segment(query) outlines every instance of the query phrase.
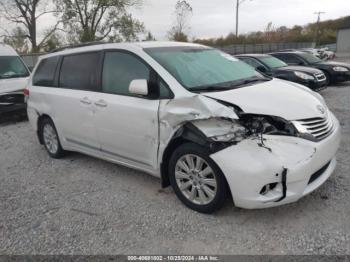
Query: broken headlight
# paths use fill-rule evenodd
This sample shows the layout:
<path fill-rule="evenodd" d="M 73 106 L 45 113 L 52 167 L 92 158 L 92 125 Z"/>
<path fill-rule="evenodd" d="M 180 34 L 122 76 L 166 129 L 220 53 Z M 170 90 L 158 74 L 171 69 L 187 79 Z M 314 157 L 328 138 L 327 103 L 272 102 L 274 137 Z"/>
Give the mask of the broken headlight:
<path fill-rule="evenodd" d="M 239 142 L 245 139 L 247 132 L 246 128 L 245 127 L 240 125 L 237 123 L 233 123 L 231 126 L 230 130 L 224 134 L 219 134 L 211 137 L 212 140 L 216 142 Z"/>
<path fill-rule="evenodd" d="M 293 124 L 286 120 L 282 118 L 274 116 L 254 115 L 249 114 L 245 114 L 240 117 L 242 123 L 248 131 L 249 135 L 260 134 L 279 135 L 296 136 L 298 133 Z"/>

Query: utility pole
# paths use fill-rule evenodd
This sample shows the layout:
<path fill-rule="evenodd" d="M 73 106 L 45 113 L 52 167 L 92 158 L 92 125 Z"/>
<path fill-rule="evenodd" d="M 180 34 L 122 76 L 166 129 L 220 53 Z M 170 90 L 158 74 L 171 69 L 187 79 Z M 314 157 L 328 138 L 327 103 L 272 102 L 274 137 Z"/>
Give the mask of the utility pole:
<path fill-rule="evenodd" d="M 315 34 L 315 38 L 314 42 L 316 43 L 316 47 L 317 46 L 319 38 L 319 24 L 321 20 L 321 15 L 324 14 L 325 14 L 325 12 L 319 11 L 318 12 L 314 12 L 315 15 L 317 15 L 316 30 Z"/>
<path fill-rule="evenodd" d="M 235 34 L 237 38 L 238 36 L 239 20 L 239 8 L 242 3 L 246 1 L 247 0 L 236 0 L 236 9 L 235 7 L 236 11 L 236 29 Z M 253 0 L 249 0 L 251 1 Z"/>
<path fill-rule="evenodd" d="M 236 34 L 236 39 L 238 36 L 238 30 L 239 14 L 239 9 L 240 1 L 238 0 L 236 0 L 236 32 L 235 30 Z"/>

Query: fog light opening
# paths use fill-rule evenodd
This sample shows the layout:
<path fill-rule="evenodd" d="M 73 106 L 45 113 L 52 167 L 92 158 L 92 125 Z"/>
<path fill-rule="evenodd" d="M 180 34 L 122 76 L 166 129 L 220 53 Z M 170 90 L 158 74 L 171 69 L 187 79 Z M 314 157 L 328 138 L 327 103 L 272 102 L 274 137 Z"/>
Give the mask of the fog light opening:
<path fill-rule="evenodd" d="M 278 183 L 272 183 L 268 184 L 262 187 L 262 188 L 260 192 L 261 195 L 266 195 L 267 193 L 275 188 L 276 188 L 277 184 Z"/>

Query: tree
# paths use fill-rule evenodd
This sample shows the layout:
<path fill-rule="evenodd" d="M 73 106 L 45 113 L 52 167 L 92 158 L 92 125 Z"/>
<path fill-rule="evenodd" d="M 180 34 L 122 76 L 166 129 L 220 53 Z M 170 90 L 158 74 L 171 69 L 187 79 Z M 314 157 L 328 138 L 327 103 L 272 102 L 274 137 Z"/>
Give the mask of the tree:
<path fill-rule="evenodd" d="M 175 6 L 175 24 L 168 33 L 168 36 L 170 40 L 185 42 L 188 42 L 188 35 L 187 37 L 186 31 L 190 29 L 188 25 L 190 17 L 192 16 L 193 10 L 190 4 L 184 0 L 178 0 Z"/>
<path fill-rule="evenodd" d="M 17 52 L 22 53 L 26 53 L 29 51 L 29 47 L 27 42 L 26 33 L 21 27 L 16 27 L 9 35 L 5 35 L 3 38 L 3 42 L 13 47 Z"/>
<path fill-rule="evenodd" d="M 272 22 L 269 22 L 266 27 L 264 32 L 265 36 L 266 37 L 264 37 L 267 42 L 273 42 L 274 40 L 275 30 L 274 26 Z"/>
<path fill-rule="evenodd" d="M 156 41 L 156 39 L 150 31 L 147 33 L 146 39 L 145 37 L 144 41 Z"/>
<path fill-rule="evenodd" d="M 47 29 L 40 43 L 37 42 L 37 26 L 38 20 L 46 14 L 55 12 L 53 10 L 49 10 L 50 6 L 47 1 L 41 0 L 0 0 L 0 15 L 4 18 L 10 23 L 14 23 L 22 29 L 21 33 L 24 33 L 25 38 L 26 38 L 31 42 L 32 51 L 39 51 L 41 47 L 56 29 L 59 23 L 59 22 L 54 26 L 48 30 Z M 9 36 L 11 35 L 6 28 L 2 28 Z"/>
<path fill-rule="evenodd" d="M 137 35 L 144 31 L 144 25 L 140 22 L 132 17 L 127 11 L 127 8 L 139 5 L 141 0 L 55 0 L 57 8 L 60 14 L 61 20 L 63 21 L 65 30 L 69 33 L 69 42 L 89 42 L 106 40 L 109 41 L 130 41 L 138 39 Z"/>
<path fill-rule="evenodd" d="M 63 46 L 63 40 L 62 42 L 63 37 L 57 32 L 56 32 L 50 36 L 47 40 L 44 46 L 43 45 L 43 49 L 45 52 L 49 52 L 60 47 L 61 46 Z"/>

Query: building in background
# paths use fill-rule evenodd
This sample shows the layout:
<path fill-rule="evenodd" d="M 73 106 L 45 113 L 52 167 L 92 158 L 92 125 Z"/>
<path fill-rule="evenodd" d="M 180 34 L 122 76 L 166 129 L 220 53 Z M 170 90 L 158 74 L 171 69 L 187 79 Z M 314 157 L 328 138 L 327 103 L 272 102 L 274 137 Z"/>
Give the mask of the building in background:
<path fill-rule="evenodd" d="M 350 17 L 348 17 L 345 21 L 343 25 L 339 28 L 337 36 L 337 53 L 350 53 Z"/>

